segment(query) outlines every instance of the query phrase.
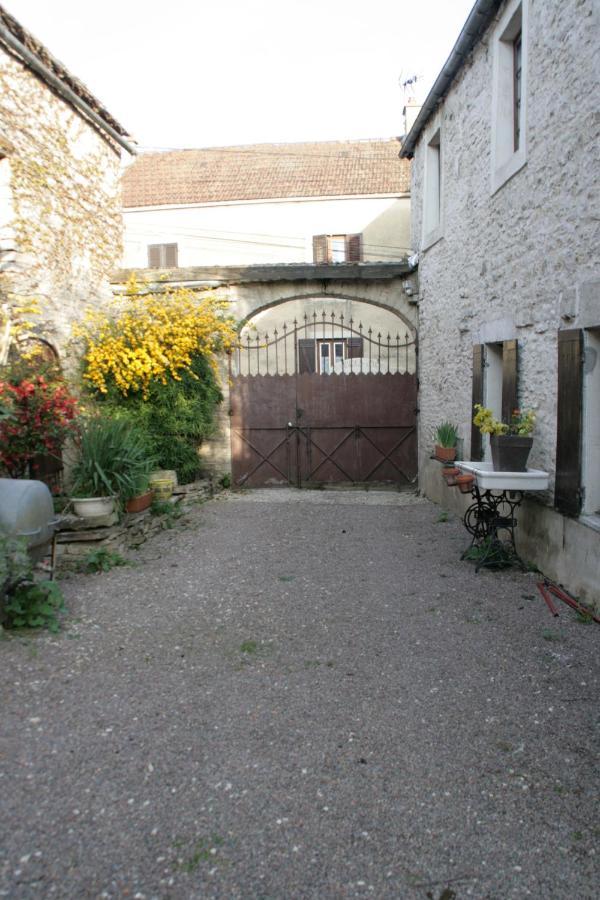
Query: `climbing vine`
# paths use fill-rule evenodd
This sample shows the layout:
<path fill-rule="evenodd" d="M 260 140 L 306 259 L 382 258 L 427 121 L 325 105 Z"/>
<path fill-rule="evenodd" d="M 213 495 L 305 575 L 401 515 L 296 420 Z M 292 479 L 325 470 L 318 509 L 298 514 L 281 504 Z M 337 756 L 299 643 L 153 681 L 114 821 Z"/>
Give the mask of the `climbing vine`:
<path fill-rule="evenodd" d="M 7 201 L 0 226 L 3 239 L 3 270 L 0 282 L 0 364 L 7 359 L 8 347 L 28 331 L 53 332 L 57 321 L 79 313 L 79 307 L 93 300 L 120 256 L 122 235 L 118 191 L 119 157 L 91 126 L 18 61 L 2 52 L 0 56 L 0 134 L 6 136 L 0 144 L 0 164 L 5 167 L 1 187 Z"/>

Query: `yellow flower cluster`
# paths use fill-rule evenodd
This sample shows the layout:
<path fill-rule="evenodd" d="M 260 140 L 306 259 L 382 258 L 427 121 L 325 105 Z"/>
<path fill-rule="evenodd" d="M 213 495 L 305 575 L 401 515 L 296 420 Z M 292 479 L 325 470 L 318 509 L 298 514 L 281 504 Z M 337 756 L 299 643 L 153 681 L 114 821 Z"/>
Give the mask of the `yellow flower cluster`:
<path fill-rule="evenodd" d="M 129 282 L 126 307 L 114 315 L 95 312 L 88 315 L 83 327 L 77 332 L 86 338 L 84 377 L 98 392 L 106 394 L 111 383 L 124 395 L 139 391 L 146 398 L 151 381 L 165 382 L 169 376 L 179 381 L 181 371 L 189 370 L 192 358 L 200 354 L 207 356 L 216 367 L 215 352 L 229 349 L 236 336 L 234 322 L 225 312 L 227 304 L 213 294 L 199 300 L 191 290 L 183 288 L 166 289 L 164 293 L 142 293 L 135 282 Z"/>
<path fill-rule="evenodd" d="M 476 413 L 472 421 L 482 434 L 498 435 L 515 434 L 524 436 L 529 435 L 533 432 L 535 426 L 536 418 L 535 414 L 532 410 L 524 411 L 515 408 L 512 414 L 510 423 L 503 423 L 495 418 L 491 409 L 484 407 L 480 404 L 475 404 L 475 408 Z"/>

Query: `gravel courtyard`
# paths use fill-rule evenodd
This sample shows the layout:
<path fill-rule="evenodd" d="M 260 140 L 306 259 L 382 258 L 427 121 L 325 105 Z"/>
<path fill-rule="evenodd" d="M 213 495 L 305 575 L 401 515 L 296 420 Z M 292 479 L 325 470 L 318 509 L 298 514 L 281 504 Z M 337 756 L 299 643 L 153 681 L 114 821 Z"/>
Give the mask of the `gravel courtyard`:
<path fill-rule="evenodd" d="M 457 518 L 441 521 L 439 508 L 412 495 L 386 493 L 259 491 L 241 495 L 222 495 L 142 546 L 126 568 L 64 580 L 68 614 L 60 635 L 4 636 L 1 646 L 0 896 L 12 898 L 319 898 L 570 898 L 594 898 L 599 892 L 598 705 L 600 625 L 582 623 L 565 605 L 553 620 L 536 589 L 534 574 L 475 572 L 472 563 L 459 561 L 467 536 Z"/>

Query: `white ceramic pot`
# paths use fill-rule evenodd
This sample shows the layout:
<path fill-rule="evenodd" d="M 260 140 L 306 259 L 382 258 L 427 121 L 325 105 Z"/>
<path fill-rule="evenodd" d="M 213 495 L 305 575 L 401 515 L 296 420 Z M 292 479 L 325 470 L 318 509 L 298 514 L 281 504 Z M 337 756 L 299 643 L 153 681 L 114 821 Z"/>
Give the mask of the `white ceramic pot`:
<path fill-rule="evenodd" d="M 75 514 L 80 517 L 85 518 L 104 516 L 108 516 L 113 513 L 115 505 L 115 497 L 98 497 L 96 498 L 73 498 L 72 501 Z"/>

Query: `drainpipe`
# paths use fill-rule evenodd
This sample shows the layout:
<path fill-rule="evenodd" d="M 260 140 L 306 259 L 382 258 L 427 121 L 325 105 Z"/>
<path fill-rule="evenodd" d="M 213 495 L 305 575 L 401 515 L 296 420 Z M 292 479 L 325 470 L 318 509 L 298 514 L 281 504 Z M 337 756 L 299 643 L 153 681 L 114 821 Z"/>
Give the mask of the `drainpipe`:
<path fill-rule="evenodd" d="M 97 113 L 80 97 L 54 74 L 0 22 L 0 39 L 4 42 L 26 61 L 30 67 L 48 83 L 65 99 L 79 110 L 89 119 L 106 132 L 122 147 L 131 155 L 136 155 L 137 151 L 132 145 Z"/>

